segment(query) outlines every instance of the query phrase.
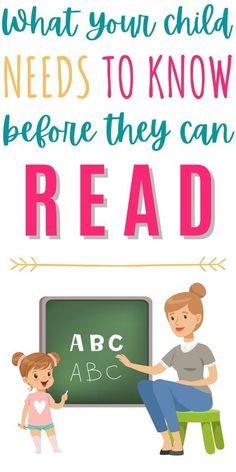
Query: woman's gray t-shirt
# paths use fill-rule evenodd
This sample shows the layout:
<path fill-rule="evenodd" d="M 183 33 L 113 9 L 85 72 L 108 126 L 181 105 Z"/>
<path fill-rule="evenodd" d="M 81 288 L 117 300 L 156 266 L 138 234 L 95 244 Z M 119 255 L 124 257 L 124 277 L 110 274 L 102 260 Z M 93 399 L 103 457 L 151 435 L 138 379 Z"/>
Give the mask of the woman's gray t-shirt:
<path fill-rule="evenodd" d="M 181 345 L 176 346 L 163 357 L 162 361 L 166 366 L 170 367 L 172 366 L 177 372 L 179 380 L 184 380 L 191 381 L 203 379 L 203 374 L 204 366 L 208 366 L 214 363 L 215 359 L 213 354 L 210 349 L 206 345 L 198 343 L 193 349 L 187 352 L 183 352 L 181 349 Z M 210 387 L 206 386 L 199 387 L 195 387 L 207 393 L 211 393 Z"/>

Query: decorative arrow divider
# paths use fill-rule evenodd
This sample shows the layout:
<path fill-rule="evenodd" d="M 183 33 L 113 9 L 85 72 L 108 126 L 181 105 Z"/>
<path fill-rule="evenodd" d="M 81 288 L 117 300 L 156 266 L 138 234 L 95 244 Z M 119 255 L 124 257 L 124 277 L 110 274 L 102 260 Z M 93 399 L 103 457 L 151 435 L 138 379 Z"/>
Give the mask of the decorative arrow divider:
<path fill-rule="evenodd" d="M 13 265 L 12 264 L 11 270 L 18 268 L 20 272 L 27 268 L 29 268 L 31 272 L 40 267 L 51 268 L 55 267 L 60 268 L 73 268 L 71 267 L 78 268 L 130 268 L 167 267 L 200 267 L 205 273 L 207 268 L 210 268 L 216 272 L 219 268 L 225 270 L 224 263 L 226 259 L 217 262 L 217 257 L 213 258 L 209 263 L 205 261 L 206 257 L 204 256 L 199 263 L 172 263 L 136 264 L 90 264 L 68 263 L 38 263 L 32 256 L 30 262 L 25 261 L 21 256 L 18 261 L 14 260 L 15 259 L 10 259 Z"/>

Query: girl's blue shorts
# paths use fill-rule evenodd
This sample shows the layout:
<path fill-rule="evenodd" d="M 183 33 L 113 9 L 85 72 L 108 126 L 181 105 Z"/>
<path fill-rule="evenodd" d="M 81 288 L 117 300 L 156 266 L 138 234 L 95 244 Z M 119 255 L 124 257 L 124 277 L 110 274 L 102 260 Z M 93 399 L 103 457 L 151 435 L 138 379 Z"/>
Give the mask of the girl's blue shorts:
<path fill-rule="evenodd" d="M 38 431 L 45 430 L 45 431 L 53 428 L 54 428 L 54 424 L 52 423 L 45 425 L 36 425 L 38 426 L 34 425 L 28 424 L 28 429 L 31 430 L 40 430 Z"/>

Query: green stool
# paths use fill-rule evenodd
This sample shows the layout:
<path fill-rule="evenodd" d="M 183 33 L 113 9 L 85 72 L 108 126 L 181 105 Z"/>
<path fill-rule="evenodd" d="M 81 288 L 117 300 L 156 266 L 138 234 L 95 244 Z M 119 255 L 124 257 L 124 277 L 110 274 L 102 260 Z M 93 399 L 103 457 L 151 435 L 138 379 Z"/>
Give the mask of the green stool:
<path fill-rule="evenodd" d="M 207 453 L 212 454 L 215 452 L 215 445 L 217 449 L 224 449 L 224 442 L 222 430 L 220 420 L 220 410 L 212 410 L 204 412 L 194 412 L 190 411 L 184 412 L 177 412 L 177 416 L 179 421 L 180 427 L 180 434 L 183 445 L 184 443 L 187 426 L 188 422 L 201 423 L 203 438 L 205 449 Z"/>

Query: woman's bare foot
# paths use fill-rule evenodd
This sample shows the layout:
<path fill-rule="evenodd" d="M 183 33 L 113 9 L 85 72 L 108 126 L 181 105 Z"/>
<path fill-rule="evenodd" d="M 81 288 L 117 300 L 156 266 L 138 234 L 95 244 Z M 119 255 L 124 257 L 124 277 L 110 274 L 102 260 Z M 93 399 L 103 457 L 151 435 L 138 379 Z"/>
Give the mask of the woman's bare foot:
<path fill-rule="evenodd" d="M 173 433 L 172 434 L 174 439 L 174 443 L 171 449 L 175 452 L 179 452 L 183 450 L 183 447 L 181 439 L 179 432 L 175 432 Z"/>
<path fill-rule="evenodd" d="M 177 451 L 182 451 L 183 449 L 183 448 L 182 444 L 175 444 L 175 442 L 171 449 L 176 452 Z"/>
<path fill-rule="evenodd" d="M 162 435 L 164 442 L 162 447 L 162 451 L 170 451 L 172 448 L 172 444 L 168 431 L 165 431 L 160 434 Z"/>
<path fill-rule="evenodd" d="M 163 451 L 170 450 L 172 450 L 172 446 L 171 442 L 166 442 L 164 441 L 162 448 Z"/>

